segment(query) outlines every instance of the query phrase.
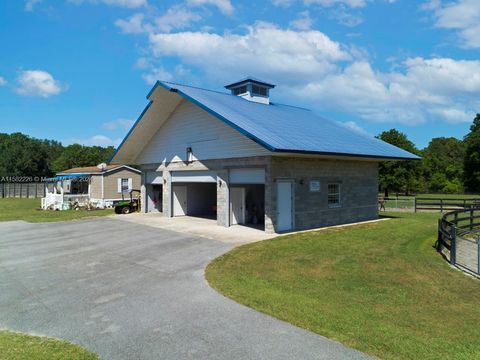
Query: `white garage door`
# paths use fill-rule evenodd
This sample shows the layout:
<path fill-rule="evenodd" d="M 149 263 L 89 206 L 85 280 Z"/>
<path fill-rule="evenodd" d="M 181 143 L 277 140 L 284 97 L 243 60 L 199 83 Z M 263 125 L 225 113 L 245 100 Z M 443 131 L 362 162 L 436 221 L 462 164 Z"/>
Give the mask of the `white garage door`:
<path fill-rule="evenodd" d="M 212 171 L 172 171 L 172 177 L 171 181 L 174 183 L 216 183 L 217 178 L 217 174 Z"/>
<path fill-rule="evenodd" d="M 230 169 L 230 184 L 265 184 L 265 169 L 261 168 L 250 168 L 246 169 Z"/>

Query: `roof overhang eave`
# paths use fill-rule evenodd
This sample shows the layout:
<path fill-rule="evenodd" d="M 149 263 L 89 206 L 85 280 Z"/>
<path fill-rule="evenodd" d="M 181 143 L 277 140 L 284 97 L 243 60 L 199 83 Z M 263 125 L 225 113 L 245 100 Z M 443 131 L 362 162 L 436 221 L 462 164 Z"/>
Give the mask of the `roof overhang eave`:
<path fill-rule="evenodd" d="M 343 158 L 347 157 L 362 158 L 373 160 L 386 161 L 411 161 L 409 160 L 418 161 L 422 158 L 412 154 L 412 157 L 390 156 L 381 155 L 365 154 L 346 153 L 334 152 L 310 151 L 306 150 L 284 149 L 275 149 L 271 151 L 275 153 L 296 154 L 313 155 L 335 157 L 339 157 Z"/>

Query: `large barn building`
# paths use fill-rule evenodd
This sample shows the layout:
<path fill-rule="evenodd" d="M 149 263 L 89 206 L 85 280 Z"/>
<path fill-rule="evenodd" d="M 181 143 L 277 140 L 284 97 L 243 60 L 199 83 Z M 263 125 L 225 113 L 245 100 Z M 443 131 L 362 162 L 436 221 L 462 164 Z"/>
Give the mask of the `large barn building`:
<path fill-rule="evenodd" d="M 226 86 L 230 93 L 158 81 L 147 96 L 149 103 L 113 156 L 110 162 L 135 165 L 142 170 L 142 212 L 160 212 L 166 217 L 187 216 L 215 217 L 218 225 L 225 226 L 240 224 L 262 228 L 267 232 L 287 232 L 374 219 L 378 218 L 378 162 L 386 160 L 417 160 L 417 156 L 375 138 L 359 133 L 321 117 L 306 109 L 277 103 L 270 100 L 270 92 L 275 85 L 250 78 Z"/>

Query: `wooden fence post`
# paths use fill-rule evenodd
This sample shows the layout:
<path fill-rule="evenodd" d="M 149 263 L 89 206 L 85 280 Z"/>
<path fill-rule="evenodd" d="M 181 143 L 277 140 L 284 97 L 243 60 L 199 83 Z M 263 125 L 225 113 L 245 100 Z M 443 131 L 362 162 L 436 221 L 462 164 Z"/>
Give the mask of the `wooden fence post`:
<path fill-rule="evenodd" d="M 472 230 L 473 228 L 473 222 L 474 210 L 472 207 L 470 210 L 470 224 L 469 229 Z"/>
<path fill-rule="evenodd" d="M 480 274 L 480 236 L 478 236 L 477 239 L 477 274 Z"/>
<path fill-rule="evenodd" d="M 456 261 L 456 226 L 452 226 L 451 231 L 451 239 L 450 258 L 450 263 L 453 265 L 455 265 Z"/>
<path fill-rule="evenodd" d="M 441 197 L 440 202 L 440 208 L 442 214 L 443 212 L 443 200 Z"/>
<path fill-rule="evenodd" d="M 417 210 L 417 199 L 418 198 L 414 197 L 414 211 L 416 214 Z"/>

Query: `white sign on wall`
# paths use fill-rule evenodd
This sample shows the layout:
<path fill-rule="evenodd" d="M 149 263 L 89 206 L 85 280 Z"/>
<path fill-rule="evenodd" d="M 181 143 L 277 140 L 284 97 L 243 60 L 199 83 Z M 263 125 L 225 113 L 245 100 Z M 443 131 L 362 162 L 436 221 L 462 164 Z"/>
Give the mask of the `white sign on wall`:
<path fill-rule="evenodd" d="M 311 180 L 309 184 L 310 192 L 319 192 L 320 190 L 320 181 L 316 180 Z"/>

